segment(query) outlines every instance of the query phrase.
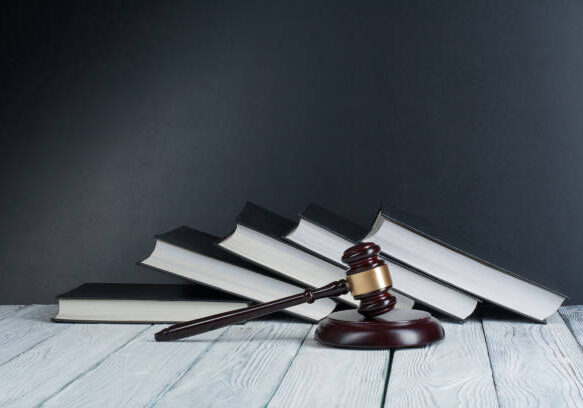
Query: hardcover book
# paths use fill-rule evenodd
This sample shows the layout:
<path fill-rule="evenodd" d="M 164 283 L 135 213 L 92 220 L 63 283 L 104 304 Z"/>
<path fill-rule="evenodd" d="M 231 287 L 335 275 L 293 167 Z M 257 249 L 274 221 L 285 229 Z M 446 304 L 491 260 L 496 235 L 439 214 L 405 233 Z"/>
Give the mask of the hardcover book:
<path fill-rule="evenodd" d="M 168 285 L 146 284 L 108 283 L 86 283 L 74 289 L 58 296 L 59 310 L 53 320 L 59 322 L 99 322 L 122 323 L 175 323 L 190 320 L 245 307 L 252 303 L 239 297 L 198 285 Z"/>
<path fill-rule="evenodd" d="M 322 255 L 339 264 L 344 250 L 361 240 L 366 234 L 366 229 L 318 205 L 310 204 L 300 215 L 300 221 L 295 229 L 288 233 L 285 238 Z M 383 256 L 387 262 L 392 278 L 394 290 L 411 298 L 421 304 L 461 320 L 467 318 L 475 309 L 478 302 L 475 298 L 434 279 L 429 278 L 408 267 L 397 263 L 387 257 Z"/>
<path fill-rule="evenodd" d="M 139 264 L 209 286 L 228 293 L 258 302 L 266 302 L 300 293 L 305 289 L 301 287 L 275 278 L 267 271 L 228 252 L 223 250 L 216 245 L 218 238 L 214 236 L 188 227 L 184 226 L 156 236 L 156 243 L 153 252 Z M 302 304 L 285 310 L 289 313 L 313 321 L 319 320 L 331 313 L 337 304 L 332 299 L 322 299 L 310 304 Z"/>
<path fill-rule="evenodd" d="M 543 321 L 556 312 L 565 300 L 565 296 L 544 287 L 465 252 L 453 246 L 388 216 L 380 210 L 369 233 L 364 239 L 378 242 L 388 256 L 477 297 L 538 321 Z"/>
<path fill-rule="evenodd" d="M 347 267 L 336 264 L 321 256 L 281 239 L 281 237 L 287 235 L 295 226 L 294 222 L 248 201 L 236 219 L 237 225 L 235 231 L 218 243 L 221 247 L 250 261 L 272 271 L 278 276 L 293 280 L 302 285 L 313 287 L 319 287 L 340 279 L 344 279 Z M 403 308 L 412 308 L 414 301 L 401 294 L 392 292 L 397 299 L 397 306 Z M 349 294 L 338 297 L 342 302 L 356 307 L 359 303 Z"/>

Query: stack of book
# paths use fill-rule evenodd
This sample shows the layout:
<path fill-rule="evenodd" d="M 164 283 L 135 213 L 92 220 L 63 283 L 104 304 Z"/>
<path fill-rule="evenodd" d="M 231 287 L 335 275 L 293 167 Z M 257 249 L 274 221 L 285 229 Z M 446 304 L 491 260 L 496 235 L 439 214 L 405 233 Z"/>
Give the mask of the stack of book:
<path fill-rule="evenodd" d="M 378 244 L 389 267 L 393 282 L 392 292 L 400 308 L 424 307 L 462 321 L 474 312 L 478 303 L 485 301 L 537 321 L 544 321 L 558 309 L 566 297 L 458 249 L 392 218 L 381 210 L 368 230 L 316 204 L 309 205 L 301 214 L 297 223 L 248 201 L 237 218 L 234 231 L 222 239 L 204 232 L 184 226 L 156 236 L 155 248 L 139 265 L 183 278 L 189 283 L 182 285 L 108 284 L 89 283 L 59 296 L 59 311 L 54 321 L 127 322 L 173 323 L 202 317 L 244 307 L 252 303 L 269 301 L 299 293 L 306 287 L 315 288 L 343 278 L 348 267 L 341 262 L 343 251 L 359 242 L 374 242 Z M 333 299 L 324 299 L 290 308 L 286 312 L 308 321 L 319 321 L 335 309 L 357 307 L 357 302 L 349 294 Z"/>

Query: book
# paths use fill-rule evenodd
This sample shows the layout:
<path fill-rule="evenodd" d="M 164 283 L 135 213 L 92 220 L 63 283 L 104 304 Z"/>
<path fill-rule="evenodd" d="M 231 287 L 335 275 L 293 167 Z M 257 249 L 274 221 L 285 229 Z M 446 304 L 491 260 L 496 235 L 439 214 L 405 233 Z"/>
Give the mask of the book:
<path fill-rule="evenodd" d="M 544 321 L 562 305 L 566 297 L 497 266 L 467 253 L 453 246 L 388 216 L 380 210 L 370 231 L 364 239 L 374 241 L 381 245 L 387 255 L 431 276 L 446 282 L 477 297 L 537 321 Z"/>
<path fill-rule="evenodd" d="M 157 236 L 155 246 L 151 254 L 138 264 L 184 278 L 235 295 L 258 302 L 266 302 L 303 292 L 304 288 L 272 277 L 267 271 L 228 252 L 223 250 L 216 245 L 218 237 L 188 227 L 184 226 Z M 332 299 L 322 299 L 310 304 L 304 304 L 295 306 L 286 310 L 286 312 L 311 321 L 318 321 L 331 313 L 337 304 Z"/>
<path fill-rule="evenodd" d="M 277 275 L 310 287 L 320 287 L 337 280 L 345 279 L 347 267 L 342 267 L 315 253 L 307 251 L 300 247 L 284 241 L 281 237 L 287 235 L 296 225 L 293 221 L 274 213 L 251 202 L 247 202 L 243 209 L 239 214 L 236 220 L 237 224 L 235 230 L 218 243 L 221 247 L 256 264 L 272 271 Z M 403 308 L 411 308 L 415 302 L 400 293 L 391 292 L 397 299 L 397 306 Z M 356 306 L 360 304 L 349 294 L 338 296 L 339 300 L 349 305 Z"/>
<path fill-rule="evenodd" d="M 99 322 L 122 323 L 177 323 L 245 307 L 252 303 L 238 297 L 197 285 L 168 285 L 146 284 L 104 283 L 86 283 L 78 287 L 58 296 L 58 313 L 52 320 L 59 322 Z"/>
<path fill-rule="evenodd" d="M 296 228 L 286 235 L 286 239 L 320 254 L 334 262 L 341 264 L 341 258 L 344 250 L 360 241 L 367 233 L 365 228 L 326 209 L 316 204 L 311 204 L 300 213 L 300 220 Z M 427 277 L 405 266 L 399 264 L 381 255 L 388 264 L 393 283 L 393 290 L 406 296 L 421 304 L 460 320 L 464 320 L 474 312 L 478 302 L 475 298 L 435 280 Z"/>

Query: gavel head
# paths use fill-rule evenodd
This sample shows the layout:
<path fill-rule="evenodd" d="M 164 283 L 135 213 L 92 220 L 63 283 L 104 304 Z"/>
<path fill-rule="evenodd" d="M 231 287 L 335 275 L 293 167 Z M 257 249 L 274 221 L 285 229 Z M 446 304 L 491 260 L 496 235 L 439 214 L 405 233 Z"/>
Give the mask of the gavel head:
<path fill-rule="evenodd" d="M 367 317 L 372 317 L 390 311 L 394 306 L 397 300 L 389 292 L 392 282 L 389 269 L 384 260 L 377 258 L 381 248 L 373 243 L 363 243 L 347 249 L 343 254 L 342 261 L 350 267 L 348 271 L 346 280 L 350 291 L 354 298 L 360 301 L 358 312 Z"/>

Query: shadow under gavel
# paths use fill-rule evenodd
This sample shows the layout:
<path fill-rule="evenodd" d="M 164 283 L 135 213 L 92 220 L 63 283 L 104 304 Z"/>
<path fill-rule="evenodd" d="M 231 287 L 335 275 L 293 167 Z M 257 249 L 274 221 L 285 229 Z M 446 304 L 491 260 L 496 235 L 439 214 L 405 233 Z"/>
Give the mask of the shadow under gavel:
<path fill-rule="evenodd" d="M 315 337 L 321 344 L 338 347 L 357 348 L 388 348 L 421 346 L 441 339 L 445 335 L 441 324 L 427 312 L 417 310 L 395 309 L 396 298 L 389 293 L 392 283 L 388 267 L 383 259 L 378 258 L 380 247 L 373 243 L 363 243 L 347 249 L 343 254 L 342 261 L 350 266 L 346 278 L 316 289 L 307 289 L 298 294 L 276 300 L 173 325 L 155 334 L 156 341 L 170 341 L 192 336 L 223 327 L 257 318 L 304 303 L 312 303 L 319 299 L 339 296 L 350 292 L 360 303 L 358 310 L 346 310 L 333 313 L 319 322 Z"/>

